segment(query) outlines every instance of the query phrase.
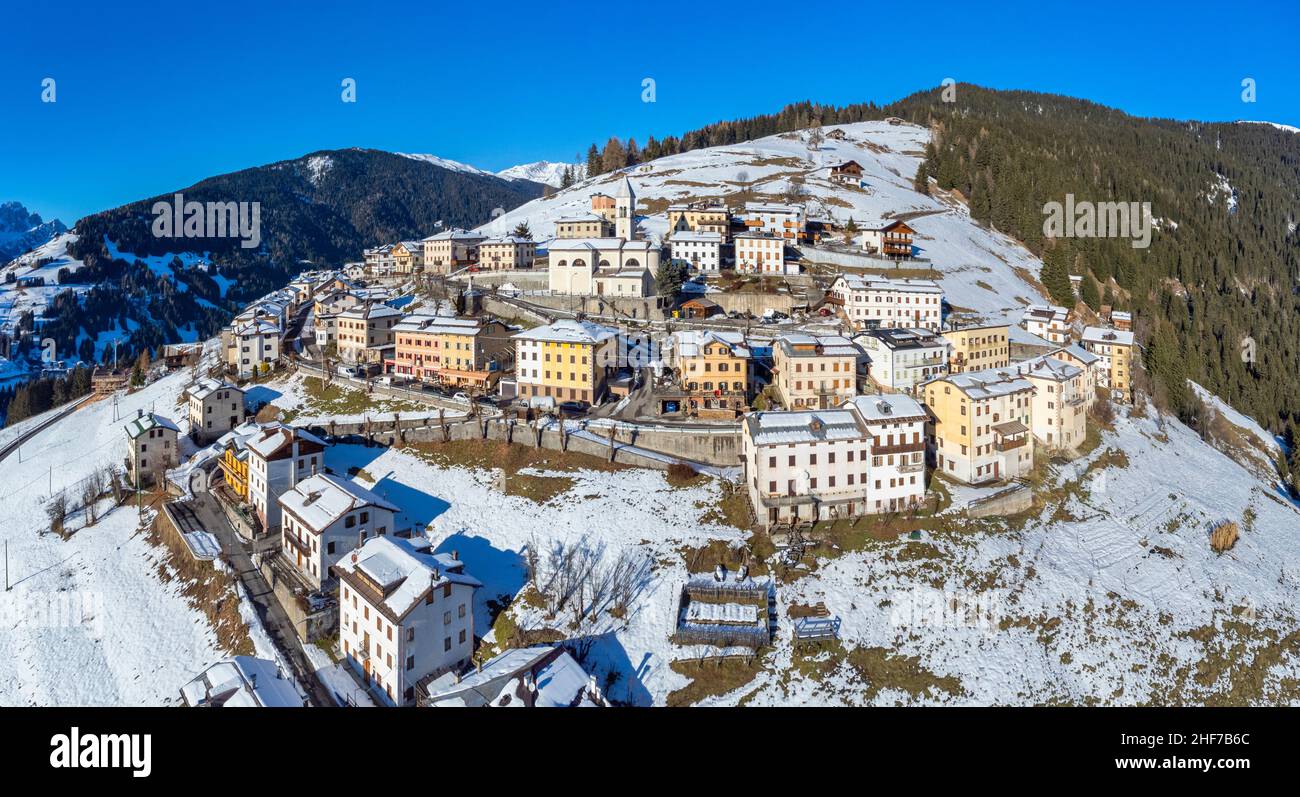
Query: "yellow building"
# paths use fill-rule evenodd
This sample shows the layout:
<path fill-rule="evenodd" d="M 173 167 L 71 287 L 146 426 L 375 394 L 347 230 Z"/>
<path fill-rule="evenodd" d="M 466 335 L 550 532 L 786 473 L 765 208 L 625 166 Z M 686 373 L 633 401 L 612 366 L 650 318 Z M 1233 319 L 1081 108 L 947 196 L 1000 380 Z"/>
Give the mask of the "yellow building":
<path fill-rule="evenodd" d="M 513 335 L 516 347 L 516 374 L 519 396 L 551 396 L 557 401 L 574 401 L 595 405 L 605 393 L 606 383 L 618 364 L 618 330 L 585 321 L 561 320 L 548 325 Z"/>
<path fill-rule="evenodd" d="M 730 236 L 731 215 L 727 206 L 705 202 L 694 202 L 690 203 L 670 205 L 667 210 L 669 235 L 679 232 L 712 232 L 720 234 L 725 242 Z"/>
<path fill-rule="evenodd" d="M 949 373 L 960 373 L 987 369 L 1008 367 L 1010 363 L 1009 348 L 1009 328 L 1006 324 L 989 326 L 971 327 L 944 332 L 943 337 L 949 342 Z"/>
<path fill-rule="evenodd" d="M 408 241 L 398 243 L 392 250 L 395 271 L 400 274 L 408 274 L 423 271 L 424 261 L 423 244 L 419 242 Z"/>
<path fill-rule="evenodd" d="M 1086 327 L 1081 340 L 1083 348 L 1101 358 L 1102 365 L 1098 372 L 1097 386 L 1109 389 L 1114 399 L 1128 404 L 1132 399 L 1132 354 L 1135 340 L 1133 331 L 1096 327 Z"/>
<path fill-rule="evenodd" d="M 227 488 L 242 501 L 248 501 L 248 469 L 247 450 L 241 445 L 233 440 L 227 443 L 220 461 L 220 465 Z"/>
<path fill-rule="evenodd" d="M 734 418 L 748 409 L 750 350 L 741 332 L 685 330 L 673 334 L 673 347 L 676 363 L 675 367 L 688 413 L 704 417 Z"/>
<path fill-rule="evenodd" d="M 384 362 L 387 372 L 424 381 L 433 381 L 455 387 L 486 389 L 496 382 L 499 376 L 497 355 L 509 346 L 504 325 L 494 322 L 485 325 L 475 319 L 413 314 L 404 317 L 394 328 L 394 356 Z"/>
<path fill-rule="evenodd" d="M 994 370 L 951 374 L 922 385 L 923 400 L 931 417 L 927 432 L 937 469 L 957 480 L 972 484 L 1018 478 L 1029 472 L 1033 466 L 1032 425 L 1032 401 L 1036 388 L 1013 370 Z"/>
<path fill-rule="evenodd" d="M 785 408 L 791 410 L 810 408 L 827 409 L 837 407 L 857 395 L 857 363 L 863 351 L 850 340 L 841 336 L 817 336 L 791 332 L 783 335 L 773 342 L 772 384 Z"/>

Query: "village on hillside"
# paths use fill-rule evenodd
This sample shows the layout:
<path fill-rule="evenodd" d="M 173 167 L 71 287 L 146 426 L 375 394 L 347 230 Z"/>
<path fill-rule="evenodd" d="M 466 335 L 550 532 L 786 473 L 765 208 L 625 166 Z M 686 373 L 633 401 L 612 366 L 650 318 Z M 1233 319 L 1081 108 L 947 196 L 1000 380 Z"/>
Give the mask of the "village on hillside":
<path fill-rule="evenodd" d="M 819 677 L 865 700 L 1015 700 L 1016 687 L 980 693 L 920 652 L 901 653 L 879 631 L 900 610 L 856 594 L 847 554 L 903 541 L 889 561 L 936 556 L 944 533 L 1086 520 L 1079 483 L 1144 466 L 1117 444 L 1181 445 L 1134 389 L 1140 362 L 1131 314 L 1109 306 L 1055 306 L 1040 292 L 993 313 L 948 288 L 938 216 L 911 206 L 881 207 L 879 219 L 857 218 L 824 197 L 872 192 L 875 176 L 858 160 L 817 154 L 798 179 L 821 188 L 728 201 L 721 185 L 691 184 L 677 200 L 641 200 L 643 175 L 632 167 L 524 206 L 476 230 L 450 229 L 357 252 L 358 261 L 309 271 L 245 308 L 216 339 L 164 347 L 141 386 L 114 369 L 97 370 L 86 412 L 108 413 L 122 459 L 59 492 L 53 468 L 40 522 L 59 537 L 87 534 L 104 502 L 136 514 L 182 573 L 203 582 L 214 569 L 228 585 L 254 638 L 214 645 L 208 662 L 168 687 L 182 705 L 583 706 L 704 703 L 753 690 L 759 702 L 799 701 Z M 1215 553 L 1229 550 L 1258 507 L 1244 516 L 1187 513 L 1186 524 L 1205 526 Z M 951 621 L 954 636 L 974 634 L 996 608 L 973 602 Z M 897 594 L 945 583 L 892 575 Z M 14 447 L 57 419 L 36 417 Z M 544 538 L 546 523 L 573 530 L 565 541 Z M 1096 684 L 1051 687 L 1076 700 Z M 1009 570 L 1027 567 L 1008 551 L 996 555 Z M 862 132 L 830 129 L 827 144 Z M 199 605 L 213 623 L 231 618 Z"/>

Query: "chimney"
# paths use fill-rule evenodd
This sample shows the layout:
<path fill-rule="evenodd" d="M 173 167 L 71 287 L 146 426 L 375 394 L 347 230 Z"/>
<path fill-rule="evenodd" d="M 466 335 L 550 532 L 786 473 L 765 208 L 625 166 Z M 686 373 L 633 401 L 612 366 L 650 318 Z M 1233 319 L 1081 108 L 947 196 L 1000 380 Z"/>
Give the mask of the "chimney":
<path fill-rule="evenodd" d="M 143 417 L 143 409 L 138 407 L 137 412 L 137 418 L 139 419 Z"/>

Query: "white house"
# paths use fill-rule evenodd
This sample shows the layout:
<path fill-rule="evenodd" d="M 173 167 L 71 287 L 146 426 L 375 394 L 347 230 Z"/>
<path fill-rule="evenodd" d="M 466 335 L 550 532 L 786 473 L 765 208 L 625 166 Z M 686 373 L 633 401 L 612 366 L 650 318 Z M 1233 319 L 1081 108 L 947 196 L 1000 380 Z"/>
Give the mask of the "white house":
<path fill-rule="evenodd" d="M 155 413 L 146 413 L 140 408 L 136 416 L 124 425 L 127 441 L 127 478 L 132 485 L 143 486 L 160 483 L 167 470 L 176 466 L 178 462 L 178 444 L 179 428 L 169 419 Z"/>
<path fill-rule="evenodd" d="M 463 675 L 449 672 L 422 685 L 417 694 L 420 705 L 431 707 L 527 707 L 531 708 L 604 707 L 610 705 L 595 681 L 564 647 L 546 645 L 533 647 L 508 649 L 490 659 L 473 672 Z"/>
<path fill-rule="evenodd" d="M 1031 426 L 1034 437 L 1051 449 L 1076 449 L 1083 441 L 1086 434 L 1086 412 L 1093 395 L 1088 389 L 1090 381 L 1082 367 L 1048 356 L 1040 356 L 1011 365 L 1036 388 L 1032 401 Z"/>
<path fill-rule="evenodd" d="M 318 589 L 331 578 L 329 568 L 372 536 L 385 536 L 393 532 L 398 507 L 356 482 L 329 474 L 320 473 L 302 480 L 278 498 L 282 513 L 282 555 L 310 585 Z"/>
<path fill-rule="evenodd" d="M 870 359 L 869 374 L 876 383 L 883 387 L 910 393 L 917 384 L 947 373 L 948 342 L 937 333 L 926 329 L 876 329 L 853 336 L 853 341 L 860 346 Z"/>
<path fill-rule="evenodd" d="M 670 241 L 672 259 L 688 262 L 692 270 L 703 273 L 717 273 L 721 267 L 721 249 L 723 241 L 723 234 L 716 232 L 679 231 L 674 233 Z"/>
<path fill-rule="evenodd" d="M 734 236 L 735 267 L 738 272 L 765 275 L 791 275 L 799 273 L 799 264 L 794 261 L 787 262 L 785 255 L 785 238 L 766 232 L 744 232 Z"/>
<path fill-rule="evenodd" d="M 256 320 L 234 326 L 227 360 L 240 378 L 249 378 L 264 370 L 269 370 L 281 356 L 281 326 L 267 320 Z"/>
<path fill-rule="evenodd" d="M 840 303 L 847 319 L 857 329 L 888 328 L 911 328 L 940 330 L 942 322 L 943 289 L 934 280 L 886 279 L 850 274 L 840 274 L 832 284 L 830 292 L 833 299 Z"/>
<path fill-rule="evenodd" d="M 413 706 L 420 682 L 469 668 L 475 640 L 473 598 L 481 582 L 464 572 L 464 565 L 455 556 L 433 552 L 429 540 L 422 538 L 407 539 L 387 536 L 373 537 L 333 566 L 340 585 L 340 644 L 348 664 L 361 675 L 368 687 L 388 705 Z"/>
<path fill-rule="evenodd" d="M 901 395 L 857 396 L 836 409 L 750 413 L 741 424 L 743 477 L 756 516 L 769 527 L 782 522 L 802 522 L 900 510 L 919 503 L 925 496 L 925 412 L 915 400 Z"/>
<path fill-rule="evenodd" d="M 305 697 L 299 693 L 292 680 L 285 675 L 274 661 L 247 656 L 234 656 L 215 663 L 181 688 L 181 697 L 187 707 L 236 707 L 259 708 L 302 707 L 308 704 Z"/>
<path fill-rule="evenodd" d="M 245 415 L 245 395 L 243 390 L 232 384 L 215 379 L 204 377 L 184 390 L 183 399 L 187 405 L 191 433 L 199 440 L 205 442 L 214 440 L 242 423 Z"/>
<path fill-rule="evenodd" d="M 1069 345 L 1072 341 L 1072 324 L 1073 320 L 1071 311 L 1064 307 L 1048 305 L 1030 305 L 1023 313 L 1021 325 L 1027 331 L 1059 346 Z"/>
<path fill-rule="evenodd" d="M 302 480 L 324 469 L 324 453 L 326 445 L 323 441 L 306 431 L 278 423 L 264 425 L 245 445 L 248 455 L 248 498 L 265 532 L 279 532 L 281 520 L 279 496 Z"/>
<path fill-rule="evenodd" d="M 874 513 L 899 511 L 923 502 L 926 493 L 925 466 L 926 441 L 925 434 L 926 411 L 918 401 L 908 396 L 892 395 L 858 396 L 843 405 L 855 411 L 871 438 L 871 461 L 868 473 L 867 511 Z"/>
<path fill-rule="evenodd" d="M 799 238 L 804 229 L 804 209 L 796 205 L 768 203 L 746 202 L 744 209 L 745 226 L 749 232 L 765 232 L 784 239 L 793 241 Z"/>

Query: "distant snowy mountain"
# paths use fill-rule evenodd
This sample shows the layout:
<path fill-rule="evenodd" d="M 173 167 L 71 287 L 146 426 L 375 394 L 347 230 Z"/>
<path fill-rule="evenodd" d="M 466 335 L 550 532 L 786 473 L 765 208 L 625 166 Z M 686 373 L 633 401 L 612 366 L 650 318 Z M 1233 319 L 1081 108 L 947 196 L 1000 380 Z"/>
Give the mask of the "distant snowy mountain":
<path fill-rule="evenodd" d="M 0 203 L 0 264 L 6 263 L 12 259 L 44 244 L 66 231 L 67 227 L 57 219 L 45 222 L 39 214 L 30 212 L 19 202 L 12 201 Z"/>
<path fill-rule="evenodd" d="M 561 187 L 563 173 L 566 168 L 572 167 L 574 171 L 574 180 L 583 180 L 586 175 L 586 165 L 579 163 L 571 164 L 559 162 L 542 161 L 513 166 L 495 173 L 499 176 L 508 179 L 523 179 L 548 185 L 557 188 Z"/>
<path fill-rule="evenodd" d="M 408 153 L 393 153 L 407 158 L 428 163 L 452 171 L 487 176 L 497 176 L 490 172 L 467 164 L 430 154 Z"/>

